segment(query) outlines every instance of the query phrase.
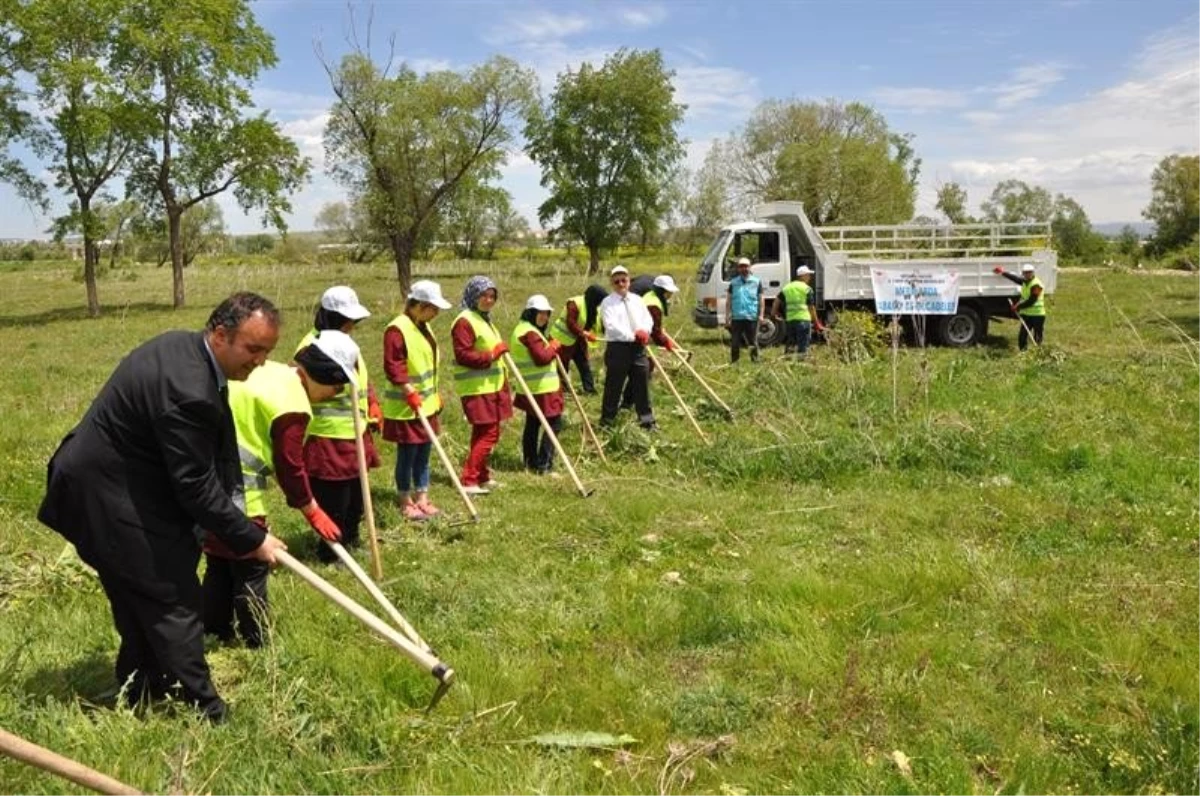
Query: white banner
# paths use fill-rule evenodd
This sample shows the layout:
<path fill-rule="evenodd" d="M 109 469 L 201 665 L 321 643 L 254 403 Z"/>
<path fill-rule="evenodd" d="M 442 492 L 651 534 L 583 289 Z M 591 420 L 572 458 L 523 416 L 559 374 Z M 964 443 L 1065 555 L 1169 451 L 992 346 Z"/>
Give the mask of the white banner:
<path fill-rule="evenodd" d="M 885 315 L 951 315 L 956 313 L 959 295 L 959 273 L 950 271 L 887 271 L 872 269 L 872 285 L 877 314 Z"/>

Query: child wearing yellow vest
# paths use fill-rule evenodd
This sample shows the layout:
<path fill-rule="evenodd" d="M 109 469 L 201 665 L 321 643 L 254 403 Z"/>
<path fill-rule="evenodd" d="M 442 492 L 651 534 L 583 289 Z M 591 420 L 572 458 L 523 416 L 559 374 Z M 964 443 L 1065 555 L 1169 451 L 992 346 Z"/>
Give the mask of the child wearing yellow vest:
<path fill-rule="evenodd" d="M 430 478 L 429 464 L 432 443 L 417 415 L 424 416 L 435 434 L 440 432 L 438 419 L 442 406 L 438 385 L 440 354 L 429 324 L 441 311 L 452 306 L 443 298 L 440 287 L 435 281 L 422 280 L 413 283 L 408 294 L 404 312 L 391 321 L 384 333 L 384 370 L 388 382 L 382 402 L 383 422 L 383 438 L 397 445 L 395 477 L 400 505 L 405 519 L 423 521 L 441 512 L 428 498 Z"/>

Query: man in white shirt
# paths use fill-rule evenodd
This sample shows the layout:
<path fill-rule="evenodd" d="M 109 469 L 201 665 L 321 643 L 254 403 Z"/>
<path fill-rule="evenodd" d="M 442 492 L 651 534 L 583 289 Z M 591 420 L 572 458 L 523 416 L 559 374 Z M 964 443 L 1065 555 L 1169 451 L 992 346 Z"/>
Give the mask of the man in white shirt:
<path fill-rule="evenodd" d="M 649 341 L 653 325 L 652 318 L 642 298 L 631 291 L 628 269 L 618 265 L 611 270 L 610 279 L 613 290 L 600 304 L 599 311 L 606 338 L 605 364 L 606 370 L 600 422 L 602 426 L 612 426 L 619 410 L 623 391 L 628 380 L 641 428 L 656 432 L 657 427 L 650 401 L 648 385 L 649 366 L 645 347 Z"/>

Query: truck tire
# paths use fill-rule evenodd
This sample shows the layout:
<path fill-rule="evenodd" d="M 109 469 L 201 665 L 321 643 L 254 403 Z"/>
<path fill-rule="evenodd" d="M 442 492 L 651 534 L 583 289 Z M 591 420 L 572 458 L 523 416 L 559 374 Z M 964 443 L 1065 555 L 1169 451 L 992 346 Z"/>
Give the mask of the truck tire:
<path fill-rule="evenodd" d="M 784 340 L 786 333 L 786 324 L 781 320 L 777 320 L 767 314 L 757 328 L 757 343 L 760 348 L 764 348 L 781 344 Z"/>
<path fill-rule="evenodd" d="M 943 345 L 954 348 L 962 348 L 971 346 L 982 342 L 986 334 L 987 323 L 985 317 L 973 307 L 969 305 L 960 304 L 956 314 L 942 317 L 938 326 L 938 338 Z"/>

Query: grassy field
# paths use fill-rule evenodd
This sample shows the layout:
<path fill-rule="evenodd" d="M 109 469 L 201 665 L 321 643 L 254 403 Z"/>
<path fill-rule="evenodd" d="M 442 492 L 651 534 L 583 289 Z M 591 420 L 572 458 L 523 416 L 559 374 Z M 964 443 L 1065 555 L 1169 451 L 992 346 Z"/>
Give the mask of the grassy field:
<path fill-rule="evenodd" d="M 692 264 L 667 262 L 685 289 L 667 323 L 737 414 L 724 423 L 686 373 L 674 377 L 715 444 L 698 441 L 660 382 L 653 394 L 664 433 L 652 439 L 627 426 L 611 435 L 607 468 L 585 451 L 573 411 L 563 441 L 595 496 L 581 500 L 567 479 L 541 479 L 519 472 L 519 425 L 508 426 L 494 460 L 504 488 L 480 500 L 481 524 L 403 526 L 392 498 L 391 449 L 372 478 L 389 593 L 460 677 L 434 714 L 422 715 L 434 682 L 286 571 L 272 577 L 273 644 L 264 652 L 214 646 L 209 657 L 233 721 L 216 729 L 168 709 L 141 715 L 94 705 L 111 687 L 116 638 L 98 582 L 35 517 L 48 457 L 124 352 L 162 329 L 200 327 L 212 306 L 233 289 L 256 289 L 280 303 L 287 323 L 277 358 L 285 358 L 307 327 L 316 297 L 331 283 L 351 283 L 376 314 L 357 333 L 378 374 L 383 325 L 401 306 L 389 266 L 207 266 L 188 271 L 189 309 L 171 311 L 169 270 L 123 269 L 101 281 L 104 317 L 88 321 L 71 267 L 0 265 L 0 345 L 7 368 L 0 411 L 0 726 L 151 791 L 191 793 L 272 792 L 712 792 L 1197 793 L 1198 732 L 1198 282 L 1194 276 L 1078 270 L 1061 272 L 1043 350 L 1017 354 L 1014 323 L 994 324 L 986 345 L 971 350 L 903 349 L 849 362 L 838 345 L 819 346 L 806 364 L 783 363 L 772 349 L 758 366 L 729 367 L 719 334 L 690 324 Z M 502 287 L 497 317 L 507 333 L 528 293 L 546 292 L 556 306 L 587 284 L 573 264 L 448 262 L 418 267 L 455 296 L 470 273 L 490 273 Z M 0 758 L 0 791 L 74 792 L 70 784 Z M 565 748 L 535 740 L 539 735 L 585 731 L 633 736 L 623 748 Z M 299 555 L 311 557 L 310 531 L 274 497 L 275 525 Z M 456 460 L 464 453 L 465 424 L 451 399 L 446 440 Z M 436 460 L 433 496 L 446 510 L 463 511 Z M 319 570 L 367 603 L 346 571 Z M 434 324 L 446 340 L 450 313 Z"/>

